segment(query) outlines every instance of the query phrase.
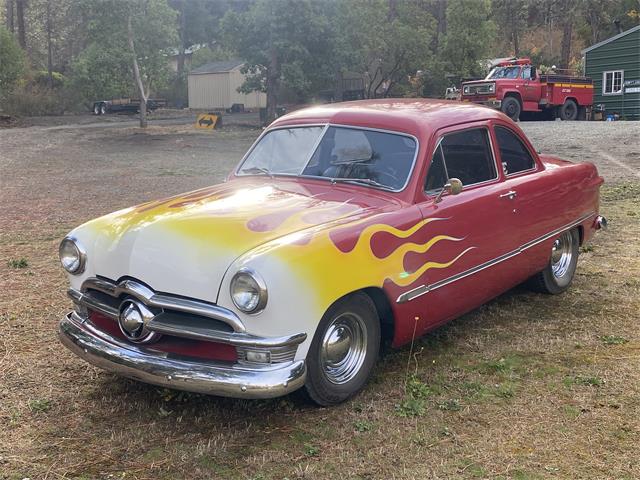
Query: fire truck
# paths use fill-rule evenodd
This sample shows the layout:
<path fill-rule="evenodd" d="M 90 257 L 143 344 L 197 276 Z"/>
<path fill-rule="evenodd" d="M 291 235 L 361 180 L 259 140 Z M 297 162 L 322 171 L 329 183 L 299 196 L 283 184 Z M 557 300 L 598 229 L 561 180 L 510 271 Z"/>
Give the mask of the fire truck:
<path fill-rule="evenodd" d="M 481 104 L 500 110 L 514 120 L 518 120 L 522 112 L 545 112 L 552 118 L 559 118 L 563 120 L 586 119 L 586 110 L 593 105 L 593 83 L 591 78 L 572 75 L 558 74 L 552 70 L 542 75 L 528 58 L 514 59 L 516 58 L 496 63 L 485 79 L 462 83 L 462 101 Z"/>

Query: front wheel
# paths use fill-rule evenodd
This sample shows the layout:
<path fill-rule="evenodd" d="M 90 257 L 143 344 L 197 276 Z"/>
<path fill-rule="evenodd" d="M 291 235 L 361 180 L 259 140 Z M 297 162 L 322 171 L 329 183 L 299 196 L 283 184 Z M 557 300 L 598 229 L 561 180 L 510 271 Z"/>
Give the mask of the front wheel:
<path fill-rule="evenodd" d="M 501 107 L 501 111 L 511 118 L 512 120 L 517 121 L 519 118 L 521 111 L 521 107 L 520 103 L 517 98 L 511 97 L 506 97 L 502 102 Z"/>
<path fill-rule="evenodd" d="M 101 114 L 100 105 L 98 104 L 94 104 L 93 111 L 94 115 L 99 115 Z"/>
<path fill-rule="evenodd" d="M 100 107 L 100 113 L 103 115 L 107 114 L 107 108 L 105 104 L 102 104 Z"/>
<path fill-rule="evenodd" d="M 556 294 L 564 292 L 570 285 L 574 276 L 577 264 L 579 249 L 579 235 L 577 229 L 573 229 L 563 233 L 555 239 L 552 245 L 549 262 L 543 271 L 537 274 L 528 281 L 530 288 L 541 293 Z"/>
<path fill-rule="evenodd" d="M 365 385 L 369 378 L 378 356 L 380 343 L 380 322 L 375 306 L 369 296 L 359 292 L 343 298 L 330 307 L 323 317 L 318 327 L 307 356 L 307 376 L 305 386 L 308 396 L 316 403 L 323 406 L 334 405 L 344 401 L 359 392 Z"/>

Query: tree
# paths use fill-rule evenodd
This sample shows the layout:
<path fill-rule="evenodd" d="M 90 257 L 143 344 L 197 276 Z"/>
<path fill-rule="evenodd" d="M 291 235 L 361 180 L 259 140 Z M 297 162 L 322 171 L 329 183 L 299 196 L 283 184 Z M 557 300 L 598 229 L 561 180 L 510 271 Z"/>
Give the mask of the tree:
<path fill-rule="evenodd" d="M 126 95 L 136 91 L 141 101 L 141 112 L 140 125 L 143 129 L 146 125 L 146 102 L 150 92 L 165 85 L 168 79 L 167 53 L 176 43 L 176 12 L 168 6 L 165 0 L 104 0 L 97 3 L 91 0 L 77 0 L 88 22 L 87 35 L 91 40 L 87 48 L 74 63 L 74 82 L 87 100 L 94 100 L 98 97 L 106 98 Z"/>
<path fill-rule="evenodd" d="M 226 44 L 234 50 L 246 63 L 243 71 L 249 76 L 242 88 L 243 92 L 265 91 L 267 96 L 267 122 L 275 118 L 280 90 L 283 84 L 301 94 L 308 92 L 311 83 L 310 78 L 319 63 L 315 55 L 321 55 L 322 50 L 327 44 L 328 21 L 319 8 L 323 6 L 309 0 L 259 0 L 246 12 L 228 12 L 223 19 L 222 25 Z"/>
<path fill-rule="evenodd" d="M 0 97 L 5 96 L 11 93 L 17 82 L 22 74 L 24 67 L 24 53 L 16 42 L 14 36 L 4 27 L 0 26 Z"/>
<path fill-rule="evenodd" d="M 510 46 L 514 56 L 519 56 L 520 52 L 520 38 L 522 34 L 526 29 L 526 23 L 528 14 L 529 0 L 493 0 L 492 5 L 492 16 L 499 27 L 499 31 Z"/>
<path fill-rule="evenodd" d="M 490 18 L 491 9 L 489 0 L 449 0 L 447 7 L 447 33 L 445 43 L 444 54 L 452 71 L 461 76 L 478 76 L 482 71 L 481 61 L 487 59 L 492 53 L 495 37 L 495 24 Z"/>

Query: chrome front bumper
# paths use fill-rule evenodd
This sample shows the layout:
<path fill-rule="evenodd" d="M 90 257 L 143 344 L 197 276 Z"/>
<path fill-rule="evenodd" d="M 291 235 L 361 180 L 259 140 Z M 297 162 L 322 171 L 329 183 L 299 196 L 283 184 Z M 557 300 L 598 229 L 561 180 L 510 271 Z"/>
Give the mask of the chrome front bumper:
<path fill-rule="evenodd" d="M 114 373 L 144 382 L 170 388 L 214 395 L 241 398 L 270 398 L 285 395 L 299 388 L 304 384 L 306 373 L 304 360 L 263 366 L 233 365 L 207 361 L 199 362 L 170 358 L 165 354 L 159 354 L 106 335 L 96 335 L 85 321 L 73 311 L 62 319 L 59 326 L 59 335 L 62 343 L 74 353 L 91 364 Z"/>

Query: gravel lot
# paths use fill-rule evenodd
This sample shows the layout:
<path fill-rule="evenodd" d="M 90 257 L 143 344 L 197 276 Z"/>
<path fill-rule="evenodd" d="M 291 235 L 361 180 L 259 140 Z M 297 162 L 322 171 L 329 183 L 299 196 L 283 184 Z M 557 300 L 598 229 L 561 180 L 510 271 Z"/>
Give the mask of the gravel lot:
<path fill-rule="evenodd" d="M 272 401 L 250 402 L 178 393 L 122 379 L 89 366 L 65 350 L 56 339 L 56 322 L 70 307 L 56 246 L 64 234 L 83 221 L 134 204 L 220 182 L 260 133 L 247 116 L 227 123 L 220 132 L 195 132 L 191 117 L 156 118 L 145 132 L 134 128 L 135 121 L 124 117 L 86 118 L 36 119 L 29 128 L 0 129 L 0 289 L 5 293 L 0 298 L 0 479 L 47 478 L 108 479 L 236 478 L 240 479 L 353 478 L 638 479 L 638 439 L 640 435 L 640 335 L 637 323 L 640 306 L 640 122 L 524 122 L 520 124 L 538 150 L 569 159 L 593 161 L 606 179 L 602 208 L 612 227 L 582 253 L 575 283 L 567 293 L 556 297 L 539 296 L 517 288 L 417 342 L 414 357 L 404 348 L 381 360 L 372 384 L 353 401 L 331 409 L 316 409 L 289 397 Z M 422 408 L 407 412 L 405 382 L 408 358 L 423 399 Z"/>

